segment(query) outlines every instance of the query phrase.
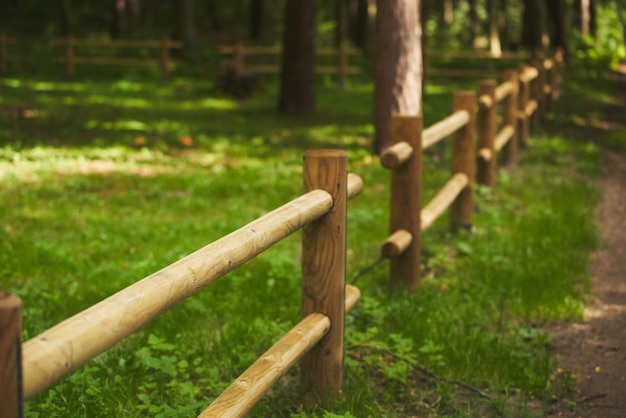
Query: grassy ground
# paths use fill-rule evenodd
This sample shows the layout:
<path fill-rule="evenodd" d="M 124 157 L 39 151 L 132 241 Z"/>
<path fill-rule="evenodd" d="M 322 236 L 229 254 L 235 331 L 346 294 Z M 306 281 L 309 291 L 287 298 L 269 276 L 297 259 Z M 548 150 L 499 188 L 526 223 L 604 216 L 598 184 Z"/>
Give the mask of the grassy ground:
<path fill-rule="evenodd" d="M 242 104 L 216 94 L 210 83 L 180 77 L 167 86 L 135 79 L 67 82 L 4 77 L 0 82 L 0 286 L 18 294 L 24 302 L 24 339 L 30 337 L 299 195 L 301 188 L 301 155 L 305 149 L 329 147 L 348 150 L 351 171 L 363 176 L 366 190 L 349 206 L 348 279 L 378 258 L 378 246 L 388 233 L 388 175 L 369 152 L 373 129 L 370 123 L 372 85 L 356 81 L 343 93 L 327 82 L 320 83 L 317 115 L 306 119 L 288 119 L 275 114 L 275 85 L 270 81 L 250 100 Z M 541 413 L 568 378 L 553 361 L 550 339 L 538 326 L 551 320 L 579 318 L 588 282 L 586 260 L 595 243 L 592 214 L 597 195 L 586 179 L 599 172 L 601 150 L 589 140 L 571 141 L 549 130 L 536 130 L 518 170 L 500 172 L 496 194 L 478 188 L 474 234 L 450 235 L 444 218 L 424 235 L 424 281 L 418 293 L 389 289 L 385 264 L 358 280 L 364 298 L 347 320 L 346 380 L 343 396 L 329 411 L 301 407 L 297 392 L 297 370 L 290 372 L 252 412 L 252 416 L 468 416 L 534 416 Z M 195 416 L 241 372 L 299 319 L 299 237 L 298 233 L 175 308 L 26 405 L 27 416 L 107 417 L 114 416 Z M 424 95 L 424 112 L 427 126 L 448 113 L 453 89 L 475 85 L 436 79 Z M 431 197 L 447 178 L 448 168 L 428 153 L 424 175 L 426 197 Z"/>

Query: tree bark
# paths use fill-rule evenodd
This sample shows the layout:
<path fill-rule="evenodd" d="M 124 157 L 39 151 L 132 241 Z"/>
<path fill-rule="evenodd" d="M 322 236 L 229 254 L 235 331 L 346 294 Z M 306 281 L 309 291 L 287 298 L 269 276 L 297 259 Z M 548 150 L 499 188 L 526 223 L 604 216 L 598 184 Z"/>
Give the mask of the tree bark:
<path fill-rule="evenodd" d="M 284 113 L 296 115 L 305 115 L 314 112 L 314 88 L 315 84 L 314 71 L 314 64 L 315 58 L 314 49 L 316 0 L 287 0 L 286 9 L 285 27 L 283 37 L 283 45 L 281 85 L 279 104 L 279 110 Z"/>
<path fill-rule="evenodd" d="M 377 0 L 376 36 L 375 89 L 374 95 L 375 151 L 379 154 L 390 145 L 390 123 L 392 114 L 416 115 L 421 113 L 421 103 L 422 59 L 421 42 L 422 30 L 420 20 L 420 0 L 415 1 L 393 0 Z"/>
<path fill-rule="evenodd" d="M 264 33 L 266 20 L 266 7 L 265 0 L 251 0 L 250 5 L 250 38 L 254 40 L 258 40 L 262 38 Z"/>
<path fill-rule="evenodd" d="M 344 40 L 345 32 L 344 6 L 345 0 L 334 0 L 335 12 L 335 19 L 336 23 L 335 30 L 334 42 L 336 47 L 339 47 Z"/>
<path fill-rule="evenodd" d="M 542 38 L 543 26 L 539 0 L 524 0 L 523 24 L 522 35 L 522 44 L 533 50 L 541 48 L 542 44 Z"/>
<path fill-rule="evenodd" d="M 502 48 L 500 39 L 499 22 L 499 17 L 498 4 L 497 0 L 488 0 L 489 22 L 489 38 L 490 50 L 493 56 L 497 56 L 498 57 L 502 55 Z"/>
<path fill-rule="evenodd" d="M 111 38 L 116 39 L 124 35 L 127 29 L 126 8 L 126 0 L 113 0 L 112 4 L 113 8 L 113 19 L 111 31 Z"/>
<path fill-rule="evenodd" d="M 195 0 L 180 0 L 181 39 L 184 43 L 185 53 L 188 54 L 192 53 L 195 49 L 197 39 L 196 38 L 196 29 L 195 18 L 196 14 L 195 5 Z"/>
<path fill-rule="evenodd" d="M 564 55 L 564 60 L 567 61 L 569 54 L 567 42 L 566 30 L 565 7 L 565 0 L 548 0 L 546 3 L 551 18 L 553 31 L 552 30 L 551 43 L 552 48 L 562 48 Z"/>
<path fill-rule="evenodd" d="M 475 47 L 477 31 L 478 27 L 477 1 L 478 0 L 468 0 L 469 8 L 468 16 L 470 21 L 470 27 L 469 38 L 468 42 L 469 46 L 473 48 Z"/>

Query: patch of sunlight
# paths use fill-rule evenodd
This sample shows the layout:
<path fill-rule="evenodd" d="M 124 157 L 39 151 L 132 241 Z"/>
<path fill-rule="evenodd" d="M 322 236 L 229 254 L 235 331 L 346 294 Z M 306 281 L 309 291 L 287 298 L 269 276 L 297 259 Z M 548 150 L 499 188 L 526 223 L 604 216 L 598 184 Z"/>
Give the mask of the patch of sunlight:
<path fill-rule="evenodd" d="M 8 148 L 0 148 L 0 181 L 9 184 L 16 184 L 40 182 L 59 178 L 59 176 L 125 174 L 143 177 L 151 177 L 163 174 L 174 174 L 190 172 L 205 167 L 213 168 L 224 159 L 224 154 L 200 152 L 185 154 L 184 158 L 168 155 L 158 150 L 143 148 L 139 150 L 132 150 L 122 147 L 100 148 L 88 148 L 79 150 L 38 147 L 27 150 L 18 151 Z"/>
<path fill-rule="evenodd" d="M 237 104 L 235 101 L 228 99 L 212 98 L 208 97 L 198 102 L 191 102 L 185 103 L 185 109 L 187 104 L 189 104 L 189 107 L 193 107 L 195 108 L 200 107 L 212 109 L 225 110 L 231 110 L 237 108 Z"/>
<path fill-rule="evenodd" d="M 45 82 L 39 81 L 41 82 L 36 82 L 32 84 L 32 89 L 36 91 L 49 91 L 54 90 L 58 86 L 54 83 L 50 82 Z"/>
<path fill-rule="evenodd" d="M 17 79 L 6 79 L 2 81 L 2 84 L 9 87 L 16 88 L 20 87 L 22 84 L 21 80 Z"/>
<path fill-rule="evenodd" d="M 102 122 L 97 120 L 90 120 L 85 123 L 85 128 L 90 129 L 120 130 L 125 130 L 144 131 L 148 129 L 149 125 L 143 122 L 136 120 L 128 120 L 106 121 Z"/>
<path fill-rule="evenodd" d="M 445 85 L 441 84 L 433 85 L 435 84 L 427 84 L 425 87 L 425 93 L 428 94 L 441 94 L 448 93 L 450 88 Z"/>
<path fill-rule="evenodd" d="M 114 90 L 126 91 L 137 92 L 141 91 L 142 88 L 140 83 L 133 82 L 126 80 L 120 80 L 120 81 L 113 83 L 112 88 Z"/>

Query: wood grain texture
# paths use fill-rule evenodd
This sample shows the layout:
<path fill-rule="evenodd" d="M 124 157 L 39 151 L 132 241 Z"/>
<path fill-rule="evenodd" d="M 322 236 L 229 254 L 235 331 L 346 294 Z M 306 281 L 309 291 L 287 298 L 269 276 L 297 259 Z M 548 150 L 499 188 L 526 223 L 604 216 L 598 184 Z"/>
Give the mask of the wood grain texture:
<path fill-rule="evenodd" d="M 329 212 L 333 206 L 333 198 L 327 191 L 313 190 L 220 239 L 134 284 L 24 343 L 24 397 L 28 400 L 50 387 L 57 381 L 137 330 L 158 316 L 302 227 Z"/>
<path fill-rule="evenodd" d="M 421 230 L 424 231 L 431 226 L 452 203 L 467 185 L 469 181 L 467 176 L 462 173 L 456 173 L 444 186 L 436 195 L 424 208 L 421 212 Z"/>
<path fill-rule="evenodd" d="M 422 129 L 423 123 L 421 115 L 412 115 L 408 116 L 393 116 L 391 122 L 391 137 L 392 145 L 403 142 L 410 144 L 413 149 L 413 157 L 391 171 L 390 235 L 399 230 L 406 230 L 412 235 L 412 241 L 405 251 L 390 259 L 390 279 L 392 285 L 403 285 L 415 290 L 419 285 L 420 277 L 420 223 L 422 176 Z"/>
<path fill-rule="evenodd" d="M 22 390 L 21 337 L 22 330 L 21 309 L 21 300 L 17 296 L 5 291 L 0 290 L 0 418 L 18 418 L 23 417 L 23 405 Z"/>
<path fill-rule="evenodd" d="M 396 257 L 403 253 L 409 247 L 413 240 L 413 236 L 410 232 L 402 229 L 396 231 L 387 238 L 383 243 L 381 247 L 381 253 L 383 257 L 390 258 Z"/>
<path fill-rule="evenodd" d="M 468 179 L 468 183 L 451 205 L 450 215 L 451 225 L 453 229 L 460 228 L 471 229 L 473 209 L 473 185 L 475 173 L 475 152 L 474 147 L 476 94 L 472 91 L 457 91 L 454 95 L 454 102 L 453 106 L 455 111 L 464 110 L 469 114 L 470 118 L 469 122 L 456 132 L 453 139 L 452 154 L 452 175 L 459 173 L 465 174 Z"/>
<path fill-rule="evenodd" d="M 321 188 L 333 197 L 333 208 L 324 216 L 306 225 L 303 229 L 302 276 L 302 302 L 301 313 L 303 318 L 312 313 L 322 313 L 330 319 L 331 325 L 329 333 L 301 359 L 302 385 L 307 403 L 327 403 L 338 398 L 343 382 L 344 332 L 345 300 L 346 246 L 347 189 L 347 155 L 344 151 L 324 150 L 314 150 L 304 153 L 304 193 Z"/>
<path fill-rule="evenodd" d="M 479 97 L 487 97 L 492 106 L 486 107 L 480 107 L 477 115 L 478 143 L 479 149 L 487 149 L 493 157 L 495 154 L 496 116 L 495 95 L 497 85 L 494 80 L 484 80 L 479 83 Z M 477 182 L 492 188 L 495 186 L 496 171 L 496 158 L 492 158 L 486 159 L 482 158 L 477 161 Z"/>
<path fill-rule="evenodd" d="M 499 147 L 500 143 L 496 137 L 496 150 L 502 150 L 502 164 L 514 167 L 517 161 L 518 143 L 518 123 L 517 119 L 518 109 L 519 79 L 519 73 L 515 70 L 506 70 L 503 76 L 505 83 L 513 87 L 503 99 L 503 127 L 510 128 L 512 132 L 510 138 L 503 147 Z"/>
<path fill-rule="evenodd" d="M 331 320 L 326 316 L 319 313 L 312 313 L 303 318 L 299 323 L 268 350 L 243 373 L 206 409 L 198 416 L 202 418 L 217 417 L 225 418 L 245 416 L 261 398 L 289 369 L 296 362 L 326 335 L 331 326 Z"/>
<path fill-rule="evenodd" d="M 454 112 L 447 117 L 427 128 L 423 130 L 422 137 L 422 149 L 426 149 L 452 134 L 463 127 L 470 121 L 470 114 L 464 110 L 460 110 Z"/>

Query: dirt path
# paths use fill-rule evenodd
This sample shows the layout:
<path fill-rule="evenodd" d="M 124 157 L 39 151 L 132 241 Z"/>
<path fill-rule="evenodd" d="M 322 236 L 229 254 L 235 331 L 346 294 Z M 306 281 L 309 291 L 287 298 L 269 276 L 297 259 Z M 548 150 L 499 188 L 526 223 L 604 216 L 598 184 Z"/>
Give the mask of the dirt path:
<path fill-rule="evenodd" d="M 550 330 L 555 333 L 555 342 L 559 364 L 572 372 L 576 381 L 573 390 L 557 402 L 549 417 L 620 418 L 626 417 L 626 155 L 611 151 L 608 154 L 603 178 L 597 184 L 603 196 L 597 210 L 598 229 L 602 240 L 599 250 L 595 252 L 590 262 L 590 270 L 592 277 L 593 299 L 585 311 L 586 322 L 573 324 L 557 324 Z M 626 107 L 619 106 L 623 109 L 622 115 L 626 120 Z M 620 90 L 626 94 L 626 80 Z M 621 104 L 626 105 L 626 100 Z"/>

